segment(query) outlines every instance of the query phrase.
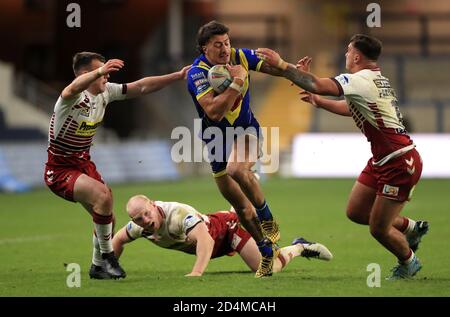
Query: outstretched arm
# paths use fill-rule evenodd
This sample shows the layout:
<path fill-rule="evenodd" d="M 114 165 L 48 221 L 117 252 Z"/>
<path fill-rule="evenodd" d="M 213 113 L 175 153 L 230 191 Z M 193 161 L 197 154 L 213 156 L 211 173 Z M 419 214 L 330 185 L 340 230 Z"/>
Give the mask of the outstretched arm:
<path fill-rule="evenodd" d="M 210 260 L 214 246 L 214 241 L 209 233 L 205 223 L 201 222 L 194 227 L 187 235 L 190 240 L 197 242 L 196 251 L 196 261 L 191 272 L 185 276 L 201 276 L 205 270 Z"/>
<path fill-rule="evenodd" d="M 123 251 L 124 247 L 125 244 L 135 240 L 130 239 L 126 232 L 126 228 L 125 226 L 119 230 L 114 236 L 112 242 L 114 253 L 118 259 L 121 255 Z"/>
<path fill-rule="evenodd" d="M 302 100 L 311 104 L 317 108 L 322 108 L 328 111 L 339 115 L 346 116 L 351 116 L 351 112 L 350 112 L 346 100 L 333 100 L 327 99 L 315 94 L 313 94 L 307 91 L 302 91 L 300 94 Z M 311 63 L 312 62 L 312 58 L 308 56 L 305 56 L 297 62 L 296 67 L 299 71 L 309 72 Z"/>
<path fill-rule="evenodd" d="M 145 77 L 139 80 L 127 84 L 127 98 L 133 98 L 137 97 L 153 92 L 157 91 L 165 87 L 173 82 L 178 80 L 185 79 L 187 73 L 192 65 L 184 66 L 180 71 L 160 76 Z"/>
<path fill-rule="evenodd" d="M 303 90 L 300 94 L 302 95 L 301 99 L 306 102 L 311 104 L 317 108 L 322 108 L 328 111 L 339 115 L 346 116 L 352 116 L 348 106 L 346 100 L 334 100 L 328 99 L 312 93 Z"/>
<path fill-rule="evenodd" d="M 266 62 L 263 62 L 260 68 L 260 72 L 275 76 L 283 77 L 284 75 L 283 71 L 280 69 L 274 66 L 272 66 Z"/>
<path fill-rule="evenodd" d="M 71 84 L 64 88 L 60 96 L 64 99 L 71 99 L 85 90 L 89 87 L 89 85 L 102 76 L 106 76 L 113 72 L 119 71 L 124 65 L 124 61 L 117 59 L 111 59 L 106 62 L 103 66 L 96 69 L 92 71 L 84 73 L 78 76 L 73 80 Z"/>
<path fill-rule="evenodd" d="M 287 63 L 281 58 L 277 52 L 267 48 L 260 48 L 256 51 L 258 56 L 270 65 L 279 69 L 282 71 L 284 77 L 290 80 L 298 86 L 312 93 L 323 95 L 340 96 L 340 92 L 335 82 L 329 78 L 320 78 L 313 74 L 296 68 L 295 65 Z"/>

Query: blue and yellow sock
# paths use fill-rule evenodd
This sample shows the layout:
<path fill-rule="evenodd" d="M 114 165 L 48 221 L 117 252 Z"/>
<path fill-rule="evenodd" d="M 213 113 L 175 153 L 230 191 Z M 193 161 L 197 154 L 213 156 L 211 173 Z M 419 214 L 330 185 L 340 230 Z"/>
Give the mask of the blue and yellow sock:
<path fill-rule="evenodd" d="M 264 221 L 273 220 L 273 216 L 272 215 L 269 207 L 266 201 L 264 201 L 263 205 L 259 207 L 255 206 L 256 211 L 258 218 L 260 221 Z"/>
<path fill-rule="evenodd" d="M 265 257 L 269 257 L 273 256 L 272 243 L 266 238 L 264 238 L 264 239 L 256 243 L 261 254 Z"/>

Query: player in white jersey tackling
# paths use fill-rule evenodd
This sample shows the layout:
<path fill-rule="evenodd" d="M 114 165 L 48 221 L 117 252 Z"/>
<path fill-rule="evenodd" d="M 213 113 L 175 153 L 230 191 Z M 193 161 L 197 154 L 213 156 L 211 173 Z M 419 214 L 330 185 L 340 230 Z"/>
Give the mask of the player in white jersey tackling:
<path fill-rule="evenodd" d="M 221 211 L 209 214 L 202 214 L 189 205 L 173 202 L 153 201 L 143 195 L 136 195 L 129 199 L 126 208 L 131 221 L 117 232 L 113 239 L 113 248 L 117 257 L 121 256 L 125 244 L 142 237 L 161 247 L 196 255 L 196 260 L 192 269 L 186 276 L 202 276 L 211 258 L 238 253 L 253 272 L 257 270 L 261 259 L 261 255 L 255 241 L 248 232 L 241 228 L 237 214 L 233 211 Z M 302 238 L 296 238 L 290 246 L 281 248 L 278 257 L 274 260 L 273 271 L 279 272 L 295 257 L 300 256 L 308 258 L 315 258 L 328 261 L 332 259 L 332 254 L 324 245 L 306 240 Z"/>
<path fill-rule="evenodd" d="M 63 90 L 55 105 L 53 114 L 51 118 L 49 132 L 48 160 L 46 164 L 44 178 L 47 185 L 54 193 L 69 201 L 81 203 L 86 210 L 91 214 L 95 227 L 93 240 L 94 248 L 90 277 L 100 279 L 121 278 L 127 275 L 119 264 L 114 254 L 111 241 L 113 233 L 113 200 L 111 190 L 104 182 L 90 158 L 90 148 L 96 131 L 102 120 L 108 103 L 119 100 L 141 96 L 158 90 L 175 81 L 183 79 L 190 67 L 186 66 L 180 71 L 161 76 L 146 77 L 134 82 L 123 84 L 108 83 L 110 73 L 118 71 L 124 67 L 124 61 L 117 59 L 112 59 L 105 62 L 105 58 L 100 54 L 89 52 L 76 53 L 73 59 L 73 70 L 76 77 L 73 82 Z"/>
<path fill-rule="evenodd" d="M 356 124 L 370 143 L 373 156 L 369 161 L 355 183 L 350 195 L 346 215 L 354 222 L 370 226 L 370 232 L 375 239 L 398 258 L 398 265 L 394 267 L 391 279 L 409 278 L 413 276 L 421 269 L 421 265 L 415 254 L 421 238 L 428 230 L 428 223 L 424 221 L 416 221 L 399 215 L 405 203 L 409 200 L 422 172 L 422 160 L 406 131 L 397 104 L 397 99 L 388 79 L 383 77 L 377 64 L 377 60 L 381 52 L 382 44 L 378 39 L 367 35 L 357 34 L 351 38 L 346 55 L 346 67 L 349 72 L 332 78 L 320 78 L 309 72 L 310 58 L 302 58 L 296 66 L 285 62 L 276 52 L 266 48 L 258 49 L 257 52 L 266 62 L 283 70 L 285 77 L 305 90 L 302 99 L 318 107 L 342 116 L 352 116 Z M 345 100 L 329 100 L 318 95 L 344 96 Z"/>

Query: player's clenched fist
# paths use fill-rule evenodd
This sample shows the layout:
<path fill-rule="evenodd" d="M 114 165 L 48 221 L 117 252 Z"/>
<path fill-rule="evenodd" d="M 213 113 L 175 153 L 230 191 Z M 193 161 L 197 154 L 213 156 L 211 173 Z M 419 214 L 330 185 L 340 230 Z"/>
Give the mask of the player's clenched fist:
<path fill-rule="evenodd" d="M 247 75 L 247 70 L 241 65 L 231 65 L 227 64 L 226 66 L 232 78 L 238 78 L 244 81 Z"/>

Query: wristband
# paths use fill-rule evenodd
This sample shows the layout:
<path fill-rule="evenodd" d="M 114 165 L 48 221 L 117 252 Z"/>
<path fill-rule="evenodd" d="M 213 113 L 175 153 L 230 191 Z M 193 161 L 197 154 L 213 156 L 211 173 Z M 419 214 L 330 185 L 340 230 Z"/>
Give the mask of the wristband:
<path fill-rule="evenodd" d="M 243 88 L 234 82 L 232 82 L 228 87 L 232 89 L 238 91 L 236 92 L 241 93 L 241 88 Z"/>
<path fill-rule="evenodd" d="M 99 76 L 103 76 L 102 72 L 101 71 L 102 67 L 99 67 L 97 70 L 97 75 Z"/>
<path fill-rule="evenodd" d="M 286 70 L 288 66 L 288 63 L 284 61 L 284 60 L 280 58 L 278 62 L 277 67 L 283 70 Z"/>

